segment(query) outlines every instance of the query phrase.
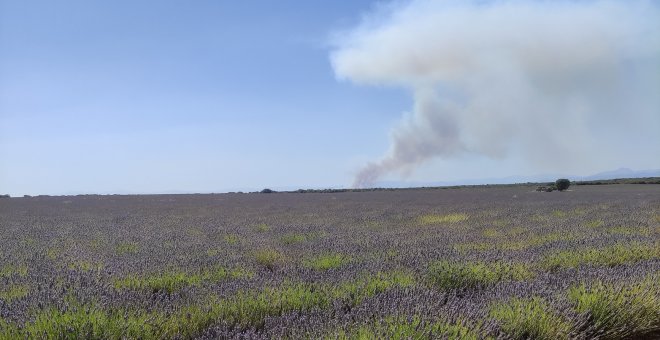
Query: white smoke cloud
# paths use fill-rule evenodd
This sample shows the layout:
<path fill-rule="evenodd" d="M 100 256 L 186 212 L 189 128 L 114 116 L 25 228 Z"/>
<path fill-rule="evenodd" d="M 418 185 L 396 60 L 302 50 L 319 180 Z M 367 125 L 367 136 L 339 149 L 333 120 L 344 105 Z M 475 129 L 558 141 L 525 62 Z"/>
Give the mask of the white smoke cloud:
<path fill-rule="evenodd" d="M 408 88 L 414 94 L 415 106 L 392 131 L 390 150 L 379 160 L 370 163 L 357 175 L 354 185 L 360 187 L 372 185 L 378 178 L 389 173 L 410 174 L 419 164 L 436 157 L 453 157 L 467 152 L 503 159 L 514 147 L 524 154 L 528 162 L 546 170 L 562 164 L 578 164 L 594 156 L 600 141 L 598 131 L 615 131 L 622 121 L 660 124 L 660 3 L 651 1 L 603 1 L 595 0 L 521 1 L 419 0 L 392 5 L 366 18 L 360 26 L 340 36 L 330 59 L 338 78 L 366 85 L 387 85 Z M 547 156 L 562 154 L 563 162 Z"/>

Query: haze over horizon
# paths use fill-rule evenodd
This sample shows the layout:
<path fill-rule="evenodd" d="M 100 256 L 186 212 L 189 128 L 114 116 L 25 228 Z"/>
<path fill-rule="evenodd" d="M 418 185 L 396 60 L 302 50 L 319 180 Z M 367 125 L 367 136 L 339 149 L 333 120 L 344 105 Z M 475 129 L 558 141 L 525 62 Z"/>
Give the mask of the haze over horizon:
<path fill-rule="evenodd" d="M 558 173 L 584 176 L 619 168 L 660 169 L 660 25 L 660 3 L 648 0 L 474 1 L 441 0 L 320 2 L 298 1 L 203 1 L 190 4 L 168 1 L 94 3 L 85 1 L 0 0 L 0 195 L 132 192 L 149 193 L 177 190 L 188 192 L 221 192 L 270 187 L 305 188 L 369 186 L 380 181 L 436 182 Z"/>

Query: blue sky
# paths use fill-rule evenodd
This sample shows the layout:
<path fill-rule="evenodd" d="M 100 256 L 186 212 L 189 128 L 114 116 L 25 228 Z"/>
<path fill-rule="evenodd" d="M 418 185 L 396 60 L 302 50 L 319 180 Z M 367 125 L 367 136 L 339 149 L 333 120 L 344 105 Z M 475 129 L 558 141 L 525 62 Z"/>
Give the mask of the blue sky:
<path fill-rule="evenodd" d="M 375 1 L 68 1 L 0 0 L 0 193 L 20 194 L 211 192 L 272 188 L 347 187 L 366 162 L 378 158 L 390 148 L 389 133 L 413 105 L 412 90 L 403 86 L 365 86 L 337 78 L 330 61 L 333 36 L 359 26 L 366 14 L 374 12 Z M 515 157 L 503 159 L 469 154 L 446 160 L 431 159 L 410 175 L 409 180 L 432 181 L 544 173 Z M 657 162 L 634 159 L 605 166 L 653 167 Z M 587 173 L 601 169 L 594 166 L 578 169 Z M 401 176 L 394 174 L 383 179 L 397 179 Z"/>
<path fill-rule="evenodd" d="M 362 158 L 386 148 L 388 126 L 410 102 L 404 93 L 393 89 L 365 88 L 337 82 L 328 60 L 328 40 L 333 31 L 358 23 L 361 13 L 373 6 L 367 1 L 336 2 L 314 1 L 201 1 L 193 3 L 177 1 L 1 1 L 0 71 L 0 191 L 15 194 L 128 191 L 132 192 L 237 190 L 270 186 L 313 186 L 346 185 Z"/>

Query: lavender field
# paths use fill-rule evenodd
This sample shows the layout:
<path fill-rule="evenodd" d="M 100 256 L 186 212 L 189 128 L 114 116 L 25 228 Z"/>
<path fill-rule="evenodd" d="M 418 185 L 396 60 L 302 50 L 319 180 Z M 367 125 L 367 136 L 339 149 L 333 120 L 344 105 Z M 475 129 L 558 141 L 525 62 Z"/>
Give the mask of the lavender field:
<path fill-rule="evenodd" d="M 540 193 L 527 186 L 325 193 L 220 194 L 192 195 L 34 197 L 0 199 L 0 338 L 172 339 L 205 338 L 415 339 L 432 338 L 469 339 L 660 338 L 660 185 L 573 186 L 569 192 Z"/>

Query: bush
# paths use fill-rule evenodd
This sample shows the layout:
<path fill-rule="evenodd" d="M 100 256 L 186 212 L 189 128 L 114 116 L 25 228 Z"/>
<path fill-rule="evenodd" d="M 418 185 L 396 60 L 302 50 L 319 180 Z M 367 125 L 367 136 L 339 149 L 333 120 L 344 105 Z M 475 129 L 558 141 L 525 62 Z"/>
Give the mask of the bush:
<path fill-rule="evenodd" d="M 548 304 L 540 298 L 536 297 L 529 299 L 523 299 L 515 298 L 505 302 L 500 302 L 492 305 L 489 311 L 489 315 L 495 319 L 498 320 L 503 331 L 512 338 L 517 339 L 569 339 L 568 335 L 571 329 L 571 324 L 552 310 Z"/>
<path fill-rule="evenodd" d="M 260 192 L 263 193 L 273 193 L 274 191 L 270 189 L 266 188 L 267 189 L 264 189 Z"/>
<path fill-rule="evenodd" d="M 570 184 L 570 181 L 567 179 L 558 179 L 557 181 L 556 179 L 555 185 L 558 191 L 563 191 L 569 188 Z"/>

